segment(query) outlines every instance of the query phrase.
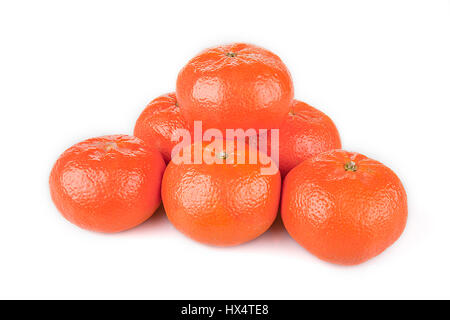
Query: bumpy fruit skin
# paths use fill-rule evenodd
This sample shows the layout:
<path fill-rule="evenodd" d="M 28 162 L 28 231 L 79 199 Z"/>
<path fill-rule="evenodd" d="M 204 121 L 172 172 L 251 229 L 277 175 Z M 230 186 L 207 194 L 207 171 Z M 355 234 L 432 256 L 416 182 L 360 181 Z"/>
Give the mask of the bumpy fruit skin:
<path fill-rule="evenodd" d="M 266 159 L 256 164 L 249 164 L 248 159 L 242 164 L 218 163 L 208 164 L 188 164 L 184 163 L 176 164 L 173 159 L 168 165 L 163 178 L 162 187 L 162 197 L 165 210 L 170 221 L 178 230 L 193 239 L 205 244 L 220 246 L 228 246 L 237 245 L 251 240 L 262 234 L 271 226 L 277 215 L 280 194 L 281 180 L 279 172 L 274 163 L 275 173 L 270 175 L 262 175 L 260 169 L 266 161 L 272 161 L 264 154 L 258 153 L 259 157 Z M 251 152 L 258 152 L 245 145 L 245 148 L 235 147 L 234 152 L 229 152 L 229 157 L 245 152 L 246 156 Z M 222 151 L 212 152 L 214 157 L 220 156 Z M 203 150 L 208 149 L 207 144 L 202 145 Z"/>
<path fill-rule="evenodd" d="M 363 155 L 339 150 L 333 150 L 318 155 L 303 162 L 288 173 L 284 181 L 281 208 L 283 222 L 290 235 L 301 245 L 319 258 L 329 262 L 345 265 L 356 265 L 378 255 L 397 240 L 404 230 L 407 219 L 407 197 L 401 182 L 394 172 L 382 164 Z"/>
<path fill-rule="evenodd" d="M 141 114 L 138 119 L 135 126 L 134 133 L 135 136 L 143 140 L 148 144 L 158 149 L 161 153 L 167 164 L 170 161 L 172 148 L 179 142 L 170 140 L 177 129 L 184 129 L 189 130 L 185 120 L 181 114 L 179 105 L 178 105 L 175 93 L 173 92 L 159 97 L 150 102 Z"/>
<path fill-rule="evenodd" d="M 282 177 L 285 177 L 290 170 L 303 161 L 320 153 L 334 149 L 341 149 L 341 144 L 340 135 L 333 121 L 324 113 L 301 101 L 294 100 L 287 118 L 279 129 L 279 168 Z M 270 155 L 271 142 L 271 136 L 269 131 L 268 140 L 268 147 L 267 149 Z"/>
<path fill-rule="evenodd" d="M 161 154 L 155 149 L 151 149 L 141 140 L 135 137 L 124 135 L 111 135 L 86 140 L 75 145 L 65 151 L 56 162 L 51 172 L 49 181 L 51 196 L 57 208 L 66 219 L 78 226 L 87 230 L 110 233 L 126 230 L 138 225 L 150 217 L 160 205 L 160 187 L 165 164 Z"/>
<path fill-rule="evenodd" d="M 178 75 L 176 93 L 183 115 L 190 125 L 195 120 L 202 120 L 204 129 L 215 128 L 223 131 L 227 128 L 257 129 L 262 128 L 275 128 L 282 122 L 287 115 L 294 96 L 293 84 L 289 71 L 279 57 L 267 50 L 250 44 L 237 43 L 228 45 L 218 46 L 205 50 L 188 62 Z"/>

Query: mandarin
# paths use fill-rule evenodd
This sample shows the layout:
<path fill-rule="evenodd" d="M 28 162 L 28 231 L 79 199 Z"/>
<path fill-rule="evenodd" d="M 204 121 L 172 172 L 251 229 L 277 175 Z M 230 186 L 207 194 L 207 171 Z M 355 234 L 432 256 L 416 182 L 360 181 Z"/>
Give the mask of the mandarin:
<path fill-rule="evenodd" d="M 76 144 L 65 151 L 56 162 L 51 172 L 49 181 L 51 196 L 56 207 L 65 218 L 79 227 L 89 230 L 109 233 L 123 231 L 136 226 L 148 219 L 156 210 L 160 204 L 160 186 L 165 164 L 161 154 L 155 149 L 150 149 L 140 138 L 124 135 L 111 135 L 86 140 Z"/>
<path fill-rule="evenodd" d="M 290 171 L 284 180 L 281 207 L 282 220 L 289 234 L 303 247 L 321 259 L 329 262 L 346 265 L 359 264 L 378 255 L 395 242 L 403 232 L 407 219 L 407 197 L 401 182 L 394 172 L 379 162 L 360 154 L 339 150 L 331 150 L 306 160 Z"/>

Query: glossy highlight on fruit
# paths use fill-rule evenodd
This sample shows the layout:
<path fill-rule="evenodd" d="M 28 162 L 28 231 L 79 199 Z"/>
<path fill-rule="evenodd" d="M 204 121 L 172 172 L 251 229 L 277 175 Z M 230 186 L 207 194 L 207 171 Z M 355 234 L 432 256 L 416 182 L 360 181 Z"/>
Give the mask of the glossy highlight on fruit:
<path fill-rule="evenodd" d="M 86 140 L 76 144 L 65 151 L 56 162 L 51 172 L 49 181 L 52 200 L 62 215 L 69 221 L 82 228 L 89 230 L 108 233 L 123 231 L 136 226 L 148 219 L 160 205 L 160 187 L 165 164 L 161 154 L 155 149 L 150 148 L 140 139 L 132 136 L 122 135 L 111 135 Z"/>
<path fill-rule="evenodd" d="M 188 130 L 188 125 L 181 114 L 179 105 L 176 99 L 175 93 L 173 92 L 159 97 L 150 102 L 141 114 L 138 119 L 135 126 L 134 133 L 135 136 L 144 140 L 147 144 L 156 148 L 160 151 L 163 156 L 167 164 L 170 161 L 172 148 L 179 142 L 171 140 L 176 130 L 180 129 L 184 129 Z"/>
<path fill-rule="evenodd" d="M 235 146 L 233 150 L 222 148 L 212 150 L 207 143 L 197 143 L 182 150 L 190 155 L 197 146 L 204 152 L 210 152 L 214 158 L 223 159 L 223 163 L 200 164 L 190 163 L 175 163 L 173 159 L 168 165 L 163 178 L 162 187 L 162 197 L 165 210 L 170 221 L 177 229 L 194 240 L 207 244 L 221 246 L 237 245 L 252 240 L 266 231 L 272 224 L 276 217 L 279 203 L 281 180 L 279 172 L 276 168 L 274 174 L 268 175 L 261 174 L 261 169 L 265 163 L 272 163 L 269 157 L 246 145 L 242 148 Z M 253 164 L 248 161 L 250 153 L 258 155 L 263 161 Z M 235 160 L 244 153 L 246 159 L 245 163 L 239 164 Z M 233 159 L 235 163 L 226 163 Z"/>
<path fill-rule="evenodd" d="M 318 155 L 303 162 L 290 171 L 284 180 L 281 207 L 282 220 L 289 234 L 303 247 L 321 259 L 329 262 L 346 265 L 360 264 L 381 253 L 398 239 L 404 230 L 407 219 L 407 197 L 401 182 L 394 172 L 379 162 L 360 154 L 339 150 L 332 150 Z"/>
<path fill-rule="evenodd" d="M 289 71 L 280 58 L 271 52 L 263 48 L 248 44 L 237 43 L 206 49 L 188 62 L 178 75 L 176 93 L 183 115 L 190 126 L 194 120 L 202 120 L 204 129 L 215 128 L 223 131 L 227 129 L 240 128 L 245 130 L 251 128 L 255 129 L 264 128 L 268 129 L 278 127 L 288 114 L 294 95 L 293 83 Z"/>

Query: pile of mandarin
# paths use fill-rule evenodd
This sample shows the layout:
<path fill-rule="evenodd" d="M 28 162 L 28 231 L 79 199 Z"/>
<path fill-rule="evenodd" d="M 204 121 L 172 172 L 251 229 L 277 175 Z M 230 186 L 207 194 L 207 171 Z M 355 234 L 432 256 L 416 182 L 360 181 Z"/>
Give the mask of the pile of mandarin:
<path fill-rule="evenodd" d="M 137 226 L 152 216 L 162 203 L 169 220 L 180 232 L 201 243 L 218 246 L 231 246 L 251 241 L 268 230 L 280 212 L 285 229 L 300 245 L 319 258 L 329 262 L 347 265 L 359 264 L 379 254 L 396 241 L 404 230 L 407 218 L 407 198 L 401 182 L 393 171 L 379 162 L 357 153 L 342 150 L 340 137 L 337 128 L 328 116 L 302 101 L 294 100 L 294 89 L 290 73 L 279 57 L 266 49 L 249 44 L 237 43 L 206 49 L 190 60 L 179 73 L 175 92 L 158 97 L 147 105 L 137 120 L 133 135 L 110 135 L 85 140 L 67 149 L 55 163 L 50 175 L 50 190 L 53 201 L 63 216 L 72 223 L 87 230 L 109 233 L 124 231 Z"/>

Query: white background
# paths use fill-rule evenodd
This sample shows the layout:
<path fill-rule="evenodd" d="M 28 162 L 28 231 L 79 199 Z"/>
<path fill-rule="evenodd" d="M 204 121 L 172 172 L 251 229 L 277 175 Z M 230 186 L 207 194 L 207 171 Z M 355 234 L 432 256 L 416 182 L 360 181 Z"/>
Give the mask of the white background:
<path fill-rule="evenodd" d="M 297 1 L 234 1 L 6 1 L 0 0 L 0 153 L 0 298 L 186 298 L 282 299 L 324 298 L 450 298 L 450 154 L 449 149 L 450 127 L 450 6 L 448 1 Z M 224 249 L 205 246 L 187 239 L 174 229 L 161 211 L 135 230 L 113 235 L 96 234 L 79 229 L 64 220 L 52 204 L 48 188 L 48 175 L 55 160 L 66 148 L 83 139 L 106 134 L 131 133 L 136 119 L 147 102 L 161 94 L 174 90 L 178 70 L 195 54 L 206 47 L 236 41 L 250 42 L 271 49 L 284 60 L 292 73 L 297 97 L 326 112 L 336 123 L 346 149 L 363 153 L 388 165 L 398 174 L 407 189 L 409 205 L 409 219 L 405 232 L 397 243 L 375 259 L 357 267 L 342 267 L 323 262 L 308 253 L 288 236 L 279 221 L 263 236 L 245 245 Z"/>

